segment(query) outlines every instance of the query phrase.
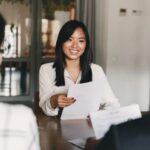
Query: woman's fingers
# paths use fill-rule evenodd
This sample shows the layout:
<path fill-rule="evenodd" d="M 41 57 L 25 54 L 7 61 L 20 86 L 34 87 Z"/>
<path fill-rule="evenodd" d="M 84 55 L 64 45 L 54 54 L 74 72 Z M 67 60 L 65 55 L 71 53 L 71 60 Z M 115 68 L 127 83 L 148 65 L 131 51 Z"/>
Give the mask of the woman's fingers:
<path fill-rule="evenodd" d="M 72 100 L 64 99 L 66 100 L 59 101 L 59 104 L 58 102 L 59 107 L 65 107 L 70 105 L 74 103 L 75 101 L 75 99 L 70 99 Z"/>
<path fill-rule="evenodd" d="M 68 106 L 72 104 L 76 101 L 73 97 L 67 97 L 62 95 L 58 97 L 58 106 L 60 107 L 64 107 Z"/>
<path fill-rule="evenodd" d="M 75 101 L 75 99 L 71 100 L 69 100 L 61 101 L 59 104 L 60 107 L 65 107 L 70 105 L 74 103 Z"/>

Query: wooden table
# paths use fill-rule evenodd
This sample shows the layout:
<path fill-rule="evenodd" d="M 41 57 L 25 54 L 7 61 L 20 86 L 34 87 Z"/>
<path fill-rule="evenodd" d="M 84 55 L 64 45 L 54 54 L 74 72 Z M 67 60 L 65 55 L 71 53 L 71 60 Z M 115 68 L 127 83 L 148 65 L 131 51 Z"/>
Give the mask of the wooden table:
<path fill-rule="evenodd" d="M 40 136 L 41 150 L 79 150 L 79 148 L 69 143 L 68 140 L 83 138 L 88 140 L 86 149 L 92 150 L 92 146 L 93 148 L 95 145 L 95 143 L 88 139 L 91 139 L 87 137 L 94 137 L 94 133 L 89 119 L 81 120 L 61 120 L 56 117 L 48 117 L 41 113 L 36 115 L 37 117 L 38 124 L 39 128 Z"/>

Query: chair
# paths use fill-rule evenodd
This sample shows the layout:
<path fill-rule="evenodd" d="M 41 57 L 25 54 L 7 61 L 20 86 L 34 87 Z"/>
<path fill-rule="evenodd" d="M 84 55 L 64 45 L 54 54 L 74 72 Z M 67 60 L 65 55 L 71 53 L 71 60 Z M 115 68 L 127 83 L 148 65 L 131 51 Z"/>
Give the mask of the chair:
<path fill-rule="evenodd" d="M 149 150 L 150 148 L 150 115 L 148 115 L 141 118 L 117 125 L 115 125 L 111 126 L 110 130 L 107 132 L 103 139 L 100 140 L 95 149 L 96 150 Z"/>

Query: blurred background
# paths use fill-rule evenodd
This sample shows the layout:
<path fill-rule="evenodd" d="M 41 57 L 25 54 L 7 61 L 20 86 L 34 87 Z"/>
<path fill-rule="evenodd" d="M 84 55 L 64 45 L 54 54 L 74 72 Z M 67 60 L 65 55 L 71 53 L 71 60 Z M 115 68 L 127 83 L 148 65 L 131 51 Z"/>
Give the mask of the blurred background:
<path fill-rule="evenodd" d="M 150 6 L 150 1 L 146 0 L 141 1 L 137 0 L 70 0 L 0 0 L 0 11 L 5 17 L 7 22 L 5 39 L 2 47 L 3 53 L 3 62 L 0 68 L 0 101 L 5 102 L 16 103 L 33 104 L 35 93 L 38 92 L 39 84 L 38 86 L 39 68 L 41 64 L 53 61 L 55 57 L 55 45 L 58 33 L 62 25 L 67 21 L 73 19 L 77 19 L 84 22 L 88 28 L 91 39 L 91 45 L 94 55 L 94 62 L 102 66 L 106 74 L 114 92 L 120 101 L 121 105 L 126 105 L 134 103 L 138 103 L 142 111 L 149 111 L 150 93 L 149 55 L 150 43 L 149 41 L 150 37 L 150 11 L 148 6 Z"/>

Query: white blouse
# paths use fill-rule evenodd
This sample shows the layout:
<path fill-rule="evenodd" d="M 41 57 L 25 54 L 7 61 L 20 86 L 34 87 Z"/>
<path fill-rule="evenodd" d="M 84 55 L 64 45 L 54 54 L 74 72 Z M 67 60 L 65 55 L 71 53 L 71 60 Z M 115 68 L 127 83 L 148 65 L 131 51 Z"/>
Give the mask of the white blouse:
<path fill-rule="evenodd" d="M 39 134 L 37 122 L 36 118 L 31 108 L 28 107 L 20 104 L 15 105 L 0 103 L 0 150 L 38 150 L 42 149 L 40 147 Z"/>
<path fill-rule="evenodd" d="M 42 109 L 45 114 L 49 116 L 56 116 L 58 113 L 58 108 L 54 109 L 52 107 L 50 103 L 50 99 L 53 95 L 61 93 L 66 94 L 67 94 L 68 89 L 71 84 L 74 84 L 74 82 L 71 78 L 71 77 L 67 71 L 67 70 L 64 71 L 65 85 L 66 86 L 59 86 L 59 87 L 55 85 L 55 79 L 56 75 L 55 68 L 53 68 L 53 63 L 46 63 L 41 66 L 39 72 L 39 86 L 40 100 L 39 105 Z M 92 63 L 91 65 L 92 73 L 92 79 L 93 81 L 98 80 L 102 78 L 105 80 L 106 80 L 104 87 L 103 99 L 102 100 L 104 105 L 105 102 L 105 109 L 111 108 L 112 107 L 116 107 L 120 106 L 118 100 L 113 93 L 111 88 L 104 73 L 104 72 L 100 66 Z M 81 73 L 80 73 L 77 79 L 76 83 L 79 83 L 81 79 Z"/>

